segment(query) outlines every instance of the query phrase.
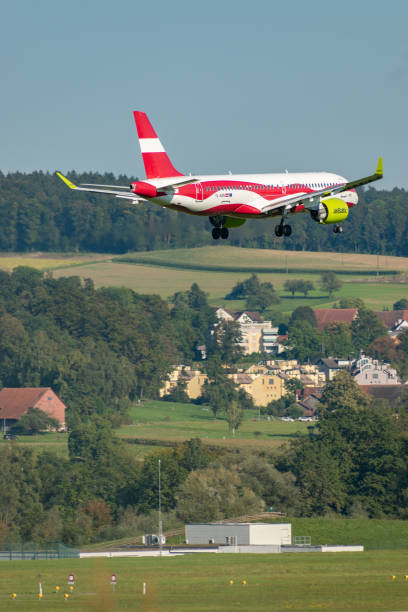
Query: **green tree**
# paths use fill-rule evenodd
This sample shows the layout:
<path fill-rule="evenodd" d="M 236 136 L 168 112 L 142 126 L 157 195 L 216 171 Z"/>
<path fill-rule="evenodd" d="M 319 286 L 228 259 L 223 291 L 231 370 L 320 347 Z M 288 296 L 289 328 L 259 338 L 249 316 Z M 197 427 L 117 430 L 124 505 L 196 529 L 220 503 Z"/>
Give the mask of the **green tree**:
<path fill-rule="evenodd" d="M 308 322 L 303 323 L 300 321 L 296 321 L 290 328 L 289 338 L 290 348 L 289 353 L 292 357 L 297 359 L 301 362 L 308 360 L 315 362 L 320 358 L 322 351 L 321 335 L 316 328 L 312 327 Z"/>
<path fill-rule="evenodd" d="M 340 370 L 333 379 L 326 384 L 323 390 L 321 400 L 321 412 L 333 412 L 339 410 L 349 409 L 355 411 L 360 410 L 369 406 L 371 402 L 370 397 L 360 389 L 349 372 L 345 370 Z"/>
<path fill-rule="evenodd" d="M 289 329 L 293 325 L 297 323 L 307 323 L 314 328 L 318 327 L 317 326 L 317 322 L 315 314 L 313 309 L 308 306 L 300 306 L 295 309 L 292 314 L 289 320 Z"/>
<path fill-rule="evenodd" d="M 249 310 L 257 310 L 262 313 L 272 305 L 277 304 L 281 301 L 280 300 L 274 289 L 273 285 L 270 283 L 262 283 L 260 287 L 256 293 L 249 294 L 246 301 L 246 308 Z"/>
<path fill-rule="evenodd" d="M 233 381 L 229 378 L 218 354 L 215 354 L 208 359 L 206 365 L 206 372 L 208 377 L 203 386 L 201 400 L 209 405 L 213 413 L 215 420 L 218 413 L 223 411 L 228 404 L 236 395 L 236 390 Z"/>
<path fill-rule="evenodd" d="M 58 430 L 61 426 L 60 422 L 56 419 L 47 415 L 45 412 L 37 408 L 29 408 L 28 410 L 11 429 L 12 433 L 27 435 L 31 435 L 41 433 L 43 433 L 48 430 Z"/>
<path fill-rule="evenodd" d="M 322 274 L 320 278 L 320 284 L 323 291 L 328 291 L 329 295 L 330 300 L 333 294 L 333 293 L 338 291 L 343 287 L 343 282 L 336 276 L 334 272 L 328 271 Z"/>
<path fill-rule="evenodd" d="M 290 280 L 290 279 L 284 282 L 284 289 L 292 294 L 292 298 L 296 292 L 302 293 L 306 296 L 310 291 L 314 289 L 314 285 L 312 281 L 304 280 L 300 279 L 296 279 Z"/>
<path fill-rule="evenodd" d="M 401 298 L 401 299 L 394 303 L 393 306 L 393 310 L 403 310 L 408 308 L 408 299 L 404 298 Z"/>
<path fill-rule="evenodd" d="M 365 306 L 364 302 L 362 299 L 355 297 L 346 297 L 348 298 L 343 298 L 338 301 L 337 307 L 341 309 L 356 308 L 364 308 Z"/>
<path fill-rule="evenodd" d="M 304 294 L 305 298 L 309 292 L 313 290 L 314 290 L 314 284 L 312 281 L 306 280 L 301 280 L 299 286 L 299 291 Z"/>
<path fill-rule="evenodd" d="M 225 378 L 217 377 L 217 379 L 213 381 L 206 381 L 203 388 L 203 393 L 202 397 L 205 403 L 208 403 L 214 416 L 215 420 L 218 413 L 225 411 L 230 402 L 233 401 L 236 396 L 235 386 L 232 380 L 226 377 Z"/>
<path fill-rule="evenodd" d="M 185 481 L 181 486 L 177 497 L 178 501 L 176 511 L 180 519 L 185 522 L 208 522 L 230 517 L 231 518 L 264 510 L 264 503 L 251 489 L 244 485 L 236 469 L 219 466 L 211 466 L 206 469 L 191 472 Z"/>
<path fill-rule="evenodd" d="M 241 329 L 239 325 L 236 321 L 220 321 L 214 329 L 214 332 L 208 345 L 208 355 L 211 356 L 215 354 L 220 358 L 221 362 L 228 364 L 235 364 L 243 355 L 243 350 L 239 343 L 241 342 L 242 338 Z"/>
<path fill-rule="evenodd" d="M 359 310 L 357 318 L 352 321 L 351 328 L 352 341 L 356 349 L 361 350 L 365 350 L 373 340 L 386 334 L 386 328 L 382 322 L 373 311 L 365 308 Z"/>
<path fill-rule="evenodd" d="M 356 350 L 352 338 L 350 325 L 346 323 L 331 323 L 321 333 L 323 347 L 326 355 L 339 357 L 342 358 L 346 358 L 356 354 Z"/>
<path fill-rule="evenodd" d="M 224 417 L 228 424 L 229 428 L 232 433 L 233 437 L 235 437 L 235 434 L 242 422 L 244 417 L 244 413 L 242 408 L 237 400 L 233 398 L 233 400 L 229 402 L 224 411 Z"/>
<path fill-rule="evenodd" d="M 295 279 L 289 279 L 285 281 L 284 286 L 284 290 L 290 292 L 294 298 L 295 293 L 299 291 L 299 281 Z"/>
<path fill-rule="evenodd" d="M 249 295 L 256 294 L 260 290 L 261 284 L 256 274 L 252 274 L 249 278 L 243 281 L 238 282 L 226 296 L 226 299 L 242 299 L 248 297 Z"/>

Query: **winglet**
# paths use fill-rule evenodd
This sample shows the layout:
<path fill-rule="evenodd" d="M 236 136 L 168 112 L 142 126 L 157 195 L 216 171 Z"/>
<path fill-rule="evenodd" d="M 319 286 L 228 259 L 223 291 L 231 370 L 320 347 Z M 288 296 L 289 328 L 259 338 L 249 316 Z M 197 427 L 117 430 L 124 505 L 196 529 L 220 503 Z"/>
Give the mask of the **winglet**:
<path fill-rule="evenodd" d="M 381 177 L 383 176 L 383 158 L 381 157 L 379 157 L 377 167 L 375 173 L 377 175 Z"/>
<path fill-rule="evenodd" d="M 72 183 L 72 182 L 59 172 L 56 172 L 57 176 L 71 189 L 77 189 L 76 185 Z"/>

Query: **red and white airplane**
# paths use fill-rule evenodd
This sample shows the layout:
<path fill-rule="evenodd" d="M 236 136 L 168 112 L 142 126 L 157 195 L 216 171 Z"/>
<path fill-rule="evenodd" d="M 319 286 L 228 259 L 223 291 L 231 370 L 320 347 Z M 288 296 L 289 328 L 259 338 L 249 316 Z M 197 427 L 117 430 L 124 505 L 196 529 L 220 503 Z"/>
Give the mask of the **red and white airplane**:
<path fill-rule="evenodd" d="M 351 207 L 359 201 L 354 188 L 383 178 L 383 158 L 379 158 L 375 174 L 351 182 L 339 175 L 327 172 L 313 172 L 258 174 L 199 175 L 193 176 L 183 175 L 175 169 L 145 113 L 136 110 L 134 114 L 147 180 L 134 182 L 130 186 L 96 185 L 83 184 L 76 186 L 58 171 L 57 174 L 70 188 L 76 190 L 108 194 L 137 203 L 141 201 L 148 201 L 166 208 L 194 215 L 207 216 L 213 226 L 212 235 L 214 239 L 228 239 L 229 228 L 241 226 L 248 219 L 262 219 L 280 216 L 280 221 L 274 228 L 276 236 L 290 236 L 293 230 L 287 220 L 291 214 L 308 211 L 314 221 L 323 224 L 333 224 L 334 233 L 342 232 L 342 227 L 338 224 L 347 218 Z"/>

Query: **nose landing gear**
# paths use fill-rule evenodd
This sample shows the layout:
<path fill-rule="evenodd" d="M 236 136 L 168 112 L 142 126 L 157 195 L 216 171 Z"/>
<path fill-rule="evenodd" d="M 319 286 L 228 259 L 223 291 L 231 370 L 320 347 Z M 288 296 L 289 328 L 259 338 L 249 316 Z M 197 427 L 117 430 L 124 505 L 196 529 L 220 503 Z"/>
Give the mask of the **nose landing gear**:
<path fill-rule="evenodd" d="M 340 226 L 336 224 L 333 227 L 333 232 L 336 233 L 341 233 L 343 232 L 343 228 Z"/>

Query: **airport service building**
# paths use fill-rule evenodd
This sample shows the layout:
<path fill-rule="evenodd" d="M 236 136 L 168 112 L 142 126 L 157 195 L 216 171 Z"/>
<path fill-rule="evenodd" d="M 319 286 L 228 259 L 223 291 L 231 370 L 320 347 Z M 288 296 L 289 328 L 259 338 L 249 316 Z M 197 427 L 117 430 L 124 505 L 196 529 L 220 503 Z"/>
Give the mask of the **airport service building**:
<path fill-rule="evenodd" d="M 276 523 L 272 524 L 266 523 L 204 523 L 202 524 L 190 524 L 185 526 L 186 538 L 186 544 L 193 545 L 203 545 L 214 544 L 231 546 L 274 546 L 291 545 L 291 523 Z"/>

